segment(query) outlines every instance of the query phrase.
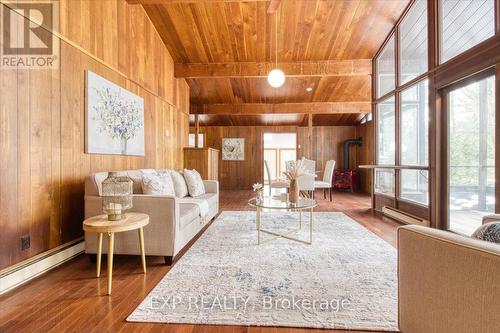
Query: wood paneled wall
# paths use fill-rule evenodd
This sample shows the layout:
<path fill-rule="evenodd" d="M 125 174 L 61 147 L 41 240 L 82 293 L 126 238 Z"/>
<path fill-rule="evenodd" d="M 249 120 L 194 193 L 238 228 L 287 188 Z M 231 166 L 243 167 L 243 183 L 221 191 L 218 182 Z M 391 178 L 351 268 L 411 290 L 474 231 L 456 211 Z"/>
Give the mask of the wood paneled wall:
<path fill-rule="evenodd" d="M 292 126 L 208 126 L 200 128 L 200 133 L 205 133 L 205 146 L 221 150 L 222 138 L 245 138 L 245 161 L 223 161 L 220 154 L 219 167 L 219 180 L 221 188 L 233 190 L 240 189 L 250 189 L 255 182 L 262 182 L 264 178 L 263 163 L 263 133 L 268 132 L 284 132 L 297 133 L 297 158 L 304 156 L 317 160 L 316 170 L 323 170 L 327 160 L 332 159 L 337 161 L 336 168 L 341 168 L 343 159 L 342 154 L 342 145 L 345 140 L 356 138 L 356 126 L 333 126 L 313 127 L 313 134 L 312 153 L 310 154 L 308 148 L 308 128 Z M 351 147 L 351 168 L 358 165 L 356 148 Z M 190 132 L 195 132 L 193 127 Z M 318 177 L 323 177 L 321 172 Z"/>
<path fill-rule="evenodd" d="M 263 134 L 266 132 L 296 132 L 296 127 L 278 126 L 211 126 L 200 128 L 200 133 L 204 133 L 206 146 L 220 150 L 219 159 L 219 181 L 221 189 L 228 189 L 232 190 L 241 189 L 251 189 L 252 185 L 257 182 L 262 183 L 264 178 L 263 169 Z M 245 138 L 245 161 L 223 161 L 221 148 L 222 144 L 222 138 Z"/>
<path fill-rule="evenodd" d="M 343 151 L 343 143 L 347 140 L 356 138 L 355 134 L 356 134 L 354 126 L 320 126 L 312 128 L 312 151 L 309 153 L 308 144 L 308 127 L 299 127 L 298 134 L 298 141 L 301 145 L 297 152 L 299 158 L 303 156 L 316 161 L 316 170 L 323 171 L 325 166 L 326 161 L 332 159 L 336 161 L 335 169 L 342 169 L 344 160 Z M 351 146 L 350 153 L 350 167 L 353 168 L 357 165 L 356 158 L 356 148 Z M 324 173 L 320 172 L 317 178 L 322 179 Z"/>
<path fill-rule="evenodd" d="M 159 167 L 181 168 L 183 164 L 182 149 L 187 141 L 189 102 L 189 88 L 184 80 L 178 80 L 173 77 L 173 60 L 141 7 L 129 5 L 123 0 L 92 1 L 88 0 L 60 0 L 60 32 L 53 32 L 60 40 L 60 65 L 58 69 L 1 69 L 0 82 L 0 227 L 0 270 L 30 257 L 82 236 L 84 177 L 90 173 L 99 171 Z M 85 70 L 90 70 L 143 97 L 145 105 L 145 157 L 106 155 L 90 155 L 84 153 L 85 128 Z M 21 235 L 31 235 L 31 248 L 21 252 Z"/>

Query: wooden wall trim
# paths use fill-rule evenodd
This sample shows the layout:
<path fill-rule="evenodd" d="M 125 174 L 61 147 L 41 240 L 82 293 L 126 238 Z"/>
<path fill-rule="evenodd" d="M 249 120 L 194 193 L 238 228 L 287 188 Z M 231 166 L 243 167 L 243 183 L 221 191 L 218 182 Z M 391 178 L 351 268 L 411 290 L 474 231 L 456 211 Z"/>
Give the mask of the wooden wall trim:
<path fill-rule="evenodd" d="M 475 74 L 500 62 L 500 52 L 498 51 L 500 48 L 500 35 L 496 35 L 466 51 L 458 56 L 436 67 L 432 74 L 435 74 L 435 81 L 436 89 L 440 89 L 464 78 Z"/>
<path fill-rule="evenodd" d="M 175 76 L 179 78 L 203 78 L 226 77 L 245 77 L 249 78 L 256 77 L 267 77 L 268 73 L 275 67 L 275 62 L 233 62 L 229 63 L 175 63 Z M 354 60 L 338 60 L 316 61 L 280 62 L 279 67 L 285 72 L 287 77 L 311 77 L 318 76 L 322 77 L 331 76 L 348 76 L 371 75 L 372 71 L 371 64 L 371 59 L 358 59 Z"/>
<path fill-rule="evenodd" d="M 314 102 L 312 103 L 279 103 L 275 104 L 269 103 L 253 103 L 231 104 L 190 104 L 191 114 L 232 115 L 279 114 L 322 114 L 367 113 L 371 112 L 371 102 Z"/>

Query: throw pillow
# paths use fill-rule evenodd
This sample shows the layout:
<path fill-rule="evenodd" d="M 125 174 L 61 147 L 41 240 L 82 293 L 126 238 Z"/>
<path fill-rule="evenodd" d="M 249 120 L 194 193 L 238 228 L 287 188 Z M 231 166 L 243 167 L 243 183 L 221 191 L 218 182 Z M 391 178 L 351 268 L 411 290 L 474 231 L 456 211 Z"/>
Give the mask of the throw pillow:
<path fill-rule="evenodd" d="M 496 243 L 500 243 L 500 222 L 491 222 L 485 224 L 481 226 L 473 233 L 471 237 L 474 238 L 482 240 Z"/>
<path fill-rule="evenodd" d="M 195 170 L 192 170 L 184 169 L 184 172 L 183 172 L 186 182 L 190 196 L 195 197 L 205 194 L 205 190 L 204 186 L 203 181 L 200 174 Z"/>
<path fill-rule="evenodd" d="M 174 186 L 175 194 L 178 198 L 182 198 L 188 195 L 188 189 L 184 178 L 182 174 L 174 170 L 171 170 L 170 174 L 173 181 Z"/>
<path fill-rule="evenodd" d="M 175 194 L 174 185 L 171 177 L 169 173 L 158 174 L 156 173 L 143 173 L 142 180 L 142 188 L 143 194 L 156 195 L 170 195 L 174 196 Z"/>

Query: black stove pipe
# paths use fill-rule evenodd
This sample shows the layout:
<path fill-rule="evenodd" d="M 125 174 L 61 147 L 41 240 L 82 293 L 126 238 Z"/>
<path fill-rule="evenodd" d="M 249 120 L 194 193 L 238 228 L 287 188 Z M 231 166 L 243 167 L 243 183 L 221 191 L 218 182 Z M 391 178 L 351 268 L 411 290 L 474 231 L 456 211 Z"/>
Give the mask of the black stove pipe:
<path fill-rule="evenodd" d="M 361 146 L 362 144 L 362 137 L 357 138 L 359 139 L 352 139 L 346 140 L 343 144 L 343 169 L 348 171 L 349 167 L 350 153 L 349 147 L 350 149 L 350 145 L 356 145 Z"/>

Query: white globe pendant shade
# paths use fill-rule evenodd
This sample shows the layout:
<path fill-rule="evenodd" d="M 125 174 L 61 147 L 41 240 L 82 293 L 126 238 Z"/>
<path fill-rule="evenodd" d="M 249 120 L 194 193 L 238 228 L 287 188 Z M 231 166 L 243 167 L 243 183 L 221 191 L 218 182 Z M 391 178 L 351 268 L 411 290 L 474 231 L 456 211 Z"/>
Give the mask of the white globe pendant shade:
<path fill-rule="evenodd" d="M 279 69 L 274 69 L 270 72 L 269 73 L 267 79 L 269 84 L 273 87 L 276 88 L 280 87 L 284 84 L 285 80 L 285 76 L 284 72 Z"/>

